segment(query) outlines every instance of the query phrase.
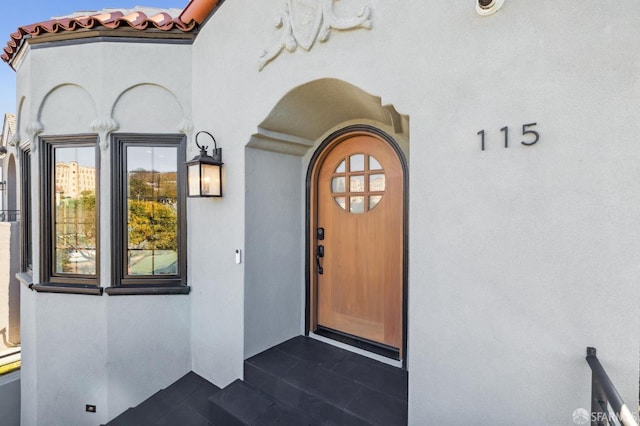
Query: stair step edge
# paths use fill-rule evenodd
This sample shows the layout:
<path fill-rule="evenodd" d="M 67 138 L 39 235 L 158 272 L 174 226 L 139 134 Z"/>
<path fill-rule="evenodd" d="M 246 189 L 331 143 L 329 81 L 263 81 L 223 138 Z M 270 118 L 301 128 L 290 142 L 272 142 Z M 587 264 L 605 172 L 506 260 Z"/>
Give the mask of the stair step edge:
<path fill-rule="evenodd" d="M 210 419 L 213 421 L 217 420 L 226 426 L 249 426 L 263 424 L 264 417 L 276 413 L 288 415 L 301 419 L 304 424 L 314 425 L 319 423 L 312 418 L 306 413 L 278 400 L 272 395 L 250 384 L 238 379 L 209 398 L 212 410 L 217 411 L 217 415 L 222 415 L 222 418 L 214 415 Z M 246 411 L 242 410 L 238 411 L 239 407 L 231 403 L 231 408 L 224 399 L 227 393 L 235 393 L 232 398 L 243 398 L 252 395 L 254 402 L 261 406 L 252 415 L 248 416 Z M 242 392 L 241 395 L 236 392 Z"/>
<path fill-rule="evenodd" d="M 269 395 L 275 400 L 289 407 L 306 413 L 313 418 L 320 421 L 325 421 L 328 411 L 332 411 L 334 418 L 340 418 L 339 423 L 333 423 L 329 422 L 329 424 L 345 424 L 361 426 L 370 425 L 368 421 L 359 416 L 359 415 L 332 403 L 321 396 L 288 382 L 269 370 L 257 365 L 245 362 L 245 382 L 252 386 Z M 308 407 L 299 407 L 290 402 L 283 393 L 290 392 L 299 396 L 307 399 Z M 314 409 L 320 410 L 316 413 L 309 411 Z M 262 374 L 261 378 L 255 377 Z"/>

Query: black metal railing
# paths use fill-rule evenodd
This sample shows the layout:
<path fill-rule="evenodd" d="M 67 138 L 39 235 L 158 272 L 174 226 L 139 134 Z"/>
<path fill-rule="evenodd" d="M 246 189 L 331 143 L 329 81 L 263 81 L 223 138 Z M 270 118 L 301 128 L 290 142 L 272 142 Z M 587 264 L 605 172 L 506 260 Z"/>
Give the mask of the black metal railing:
<path fill-rule="evenodd" d="M 604 426 L 618 423 L 624 426 L 638 426 L 637 420 L 626 405 L 598 359 L 596 355 L 596 348 L 591 347 L 587 347 L 587 353 L 586 360 L 592 371 L 592 389 L 591 416 L 590 420 L 592 426 Z"/>
<path fill-rule="evenodd" d="M 15 222 L 19 221 L 19 217 L 20 211 L 18 210 L 0 210 L 0 222 Z"/>

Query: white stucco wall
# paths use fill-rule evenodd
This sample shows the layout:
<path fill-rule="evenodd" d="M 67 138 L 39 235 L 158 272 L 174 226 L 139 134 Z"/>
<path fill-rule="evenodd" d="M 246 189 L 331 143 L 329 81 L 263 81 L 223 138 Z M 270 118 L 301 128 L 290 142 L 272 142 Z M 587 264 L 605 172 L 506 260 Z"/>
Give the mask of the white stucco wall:
<path fill-rule="evenodd" d="M 636 406 L 638 390 L 638 233 L 634 219 L 638 217 L 636 160 L 640 152 L 635 145 L 637 103 L 637 65 L 629 50 L 640 34 L 634 18 L 640 6 L 630 0 L 617 3 L 615 8 L 604 8 L 600 2 L 539 2 L 507 1 L 497 15 L 478 17 L 472 4 L 461 2 L 402 2 L 362 1 L 340 2 L 339 11 L 347 15 L 368 3 L 374 12 L 374 29 L 332 33 L 327 43 L 318 43 L 309 51 L 284 52 L 261 72 L 257 72 L 257 55 L 278 38 L 272 23 L 281 3 L 237 0 L 225 3 L 202 30 L 194 47 L 194 119 L 197 127 L 210 125 L 224 147 L 228 173 L 225 213 L 209 207 L 218 227 L 231 228 L 241 217 L 233 191 L 240 191 L 242 158 L 236 148 L 244 144 L 285 93 L 309 81 L 329 77 L 341 79 L 391 104 L 410 117 L 410 230 L 409 321 L 410 424 L 568 424 L 575 408 L 590 406 L 590 372 L 584 359 L 586 346 L 596 346 L 603 363 L 631 408 Z M 240 355 L 241 318 L 222 334 L 204 333 L 220 341 L 230 358 Z M 234 284 L 217 294 L 225 310 L 243 310 L 242 294 Z M 536 122 L 541 141 L 530 148 L 521 145 L 523 124 Z M 230 258 L 234 242 L 216 245 L 214 258 Z M 198 322 L 214 318 L 195 302 L 193 313 Z M 194 343 L 194 360 L 204 356 L 212 347 Z M 511 147 L 503 149 L 503 126 L 509 126 Z M 487 151 L 481 152 L 478 130 L 486 130 Z M 240 228 L 221 232 L 221 237 L 240 237 Z M 237 210 L 231 219 L 227 209 Z"/>
<path fill-rule="evenodd" d="M 597 346 L 602 361 L 630 408 L 637 408 L 638 382 L 638 216 L 636 116 L 639 111 L 636 61 L 628 53 L 639 33 L 632 17 L 639 11 L 637 2 L 626 1 L 604 11 L 599 2 L 544 2 L 537 4 L 513 1 L 492 18 L 480 19 L 461 4 L 431 4 L 420 25 L 439 29 L 427 43 L 411 46 L 409 56 L 426 58 L 423 76 L 428 76 L 428 97 L 411 105 L 412 130 L 410 324 L 410 421 L 440 423 L 455 413 L 462 423 L 503 424 L 569 424 L 574 409 L 590 407 L 590 372 L 584 360 L 586 346 Z M 536 122 L 542 140 L 530 148 L 520 145 L 522 124 Z M 504 150 L 500 128 L 508 125 L 513 134 L 512 147 Z M 489 147 L 481 153 L 477 131 L 486 128 Z"/>
<path fill-rule="evenodd" d="M 72 424 L 102 423 L 192 369 L 222 387 L 242 374 L 242 359 L 302 329 L 304 274 L 304 174 L 310 156 L 330 130 L 316 132 L 307 152 L 291 158 L 245 148 L 259 126 L 288 92 L 311 81 L 332 78 L 349 83 L 409 116 L 409 348 L 409 424 L 569 424 L 575 408 L 590 406 L 590 372 L 584 359 L 586 346 L 597 346 L 602 362 L 630 407 L 638 406 L 638 255 L 640 249 L 637 159 L 638 67 L 630 48 L 640 36 L 637 1 L 624 0 L 607 9 L 599 2 L 507 1 L 497 15 L 478 17 L 472 4 L 457 2 L 359 0 L 335 2 L 340 15 L 356 14 L 365 4 L 373 9 L 373 30 L 333 31 L 327 43 L 316 43 L 310 51 L 284 52 L 259 73 L 259 51 L 270 48 L 279 36 L 272 24 L 284 2 L 228 0 L 202 28 L 193 47 L 104 43 L 31 50 L 18 73 L 18 98 L 27 97 L 20 126 L 24 142 L 33 137 L 33 122 L 40 120 L 46 134 L 91 132 L 90 119 L 116 118 L 122 132 L 176 132 L 191 118 L 194 130 L 209 130 L 223 149 L 224 198 L 188 200 L 188 274 L 191 296 L 117 298 L 23 293 L 23 424 L 46 424 L 52 418 Z M 110 248 L 109 148 L 102 152 L 101 252 L 102 278 L 109 283 Z M 523 124 L 536 122 L 541 140 L 531 148 L 521 145 Z M 307 129 L 323 117 L 301 113 L 292 129 Z M 284 191 L 279 193 L 258 178 L 272 168 Z M 278 233 L 272 244 L 284 247 L 282 259 L 265 238 L 272 224 Z M 511 147 L 504 149 L 502 127 L 509 126 Z M 84 404 L 98 404 L 98 414 L 84 414 Z M 487 149 L 481 152 L 478 131 L 485 131 Z M 263 268 L 278 271 L 261 283 Z M 240 265 L 235 263 L 235 250 L 247 253 Z M 54 390 L 62 383 L 74 389 L 61 393 Z M 38 157 L 33 156 L 34 191 Z M 197 154 L 189 143 L 187 157 Z M 278 202 L 289 209 L 280 214 Z M 288 307 L 278 310 L 278 299 Z"/>
<path fill-rule="evenodd" d="M 299 284 L 304 283 L 304 251 L 300 249 L 300 242 L 304 240 L 304 220 L 300 213 L 304 195 L 300 190 L 300 179 L 304 179 L 302 174 L 300 157 L 275 153 L 251 148 L 245 152 L 247 197 L 245 208 L 246 227 L 245 288 L 245 303 L 244 356 L 248 358 L 274 345 L 304 332 L 304 287 Z"/>
<path fill-rule="evenodd" d="M 24 287 L 22 305 L 23 373 L 22 425 L 68 424 L 81 425 L 102 424 L 172 383 L 191 369 L 190 296 L 85 296 L 69 294 L 34 293 Z M 98 133 L 103 143 L 100 152 L 100 263 L 100 285 L 110 287 L 112 205 L 110 191 L 110 152 L 104 130 L 114 119 L 119 132 L 142 133 L 178 133 L 190 126 L 191 80 L 177 77 L 190 74 L 191 62 L 190 47 L 186 45 L 142 43 L 89 43 L 50 48 L 32 49 L 18 71 L 18 99 L 26 98 L 19 115 L 22 145 L 35 140 L 39 128 L 41 135 L 56 135 Z M 39 150 L 31 144 L 33 180 L 34 283 L 38 283 L 39 271 L 39 181 Z M 85 413 L 85 404 L 97 405 L 97 413 Z"/>

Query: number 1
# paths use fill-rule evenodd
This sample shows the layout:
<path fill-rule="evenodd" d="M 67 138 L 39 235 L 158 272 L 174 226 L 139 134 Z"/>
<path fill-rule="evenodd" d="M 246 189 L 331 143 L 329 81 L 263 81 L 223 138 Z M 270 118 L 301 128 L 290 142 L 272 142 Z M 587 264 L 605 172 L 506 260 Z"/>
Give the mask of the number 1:
<path fill-rule="evenodd" d="M 505 149 L 506 148 L 508 148 L 508 126 L 506 126 L 502 128 L 499 130 L 504 132 Z"/>

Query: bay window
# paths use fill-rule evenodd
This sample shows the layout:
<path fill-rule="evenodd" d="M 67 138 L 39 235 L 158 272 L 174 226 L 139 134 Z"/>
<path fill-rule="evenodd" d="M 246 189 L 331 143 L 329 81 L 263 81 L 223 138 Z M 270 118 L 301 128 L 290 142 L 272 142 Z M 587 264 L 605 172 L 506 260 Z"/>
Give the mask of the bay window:
<path fill-rule="evenodd" d="M 32 286 L 35 290 L 49 292 L 70 292 L 88 294 L 101 294 L 102 290 L 99 284 L 99 230 L 98 223 L 99 152 L 96 135 L 76 135 L 72 136 L 41 137 L 41 244 L 40 248 L 41 270 L 40 284 Z"/>
<path fill-rule="evenodd" d="M 114 208 L 112 224 L 114 237 L 112 244 L 113 285 L 106 290 L 109 295 L 128 294 L 182 294 L 190 292 L 186 282 L 186 205 L 184 185 L 185 140 L 183 135 L 155 135 L 119 134 L 112 136 L 112 201 Z"/>

